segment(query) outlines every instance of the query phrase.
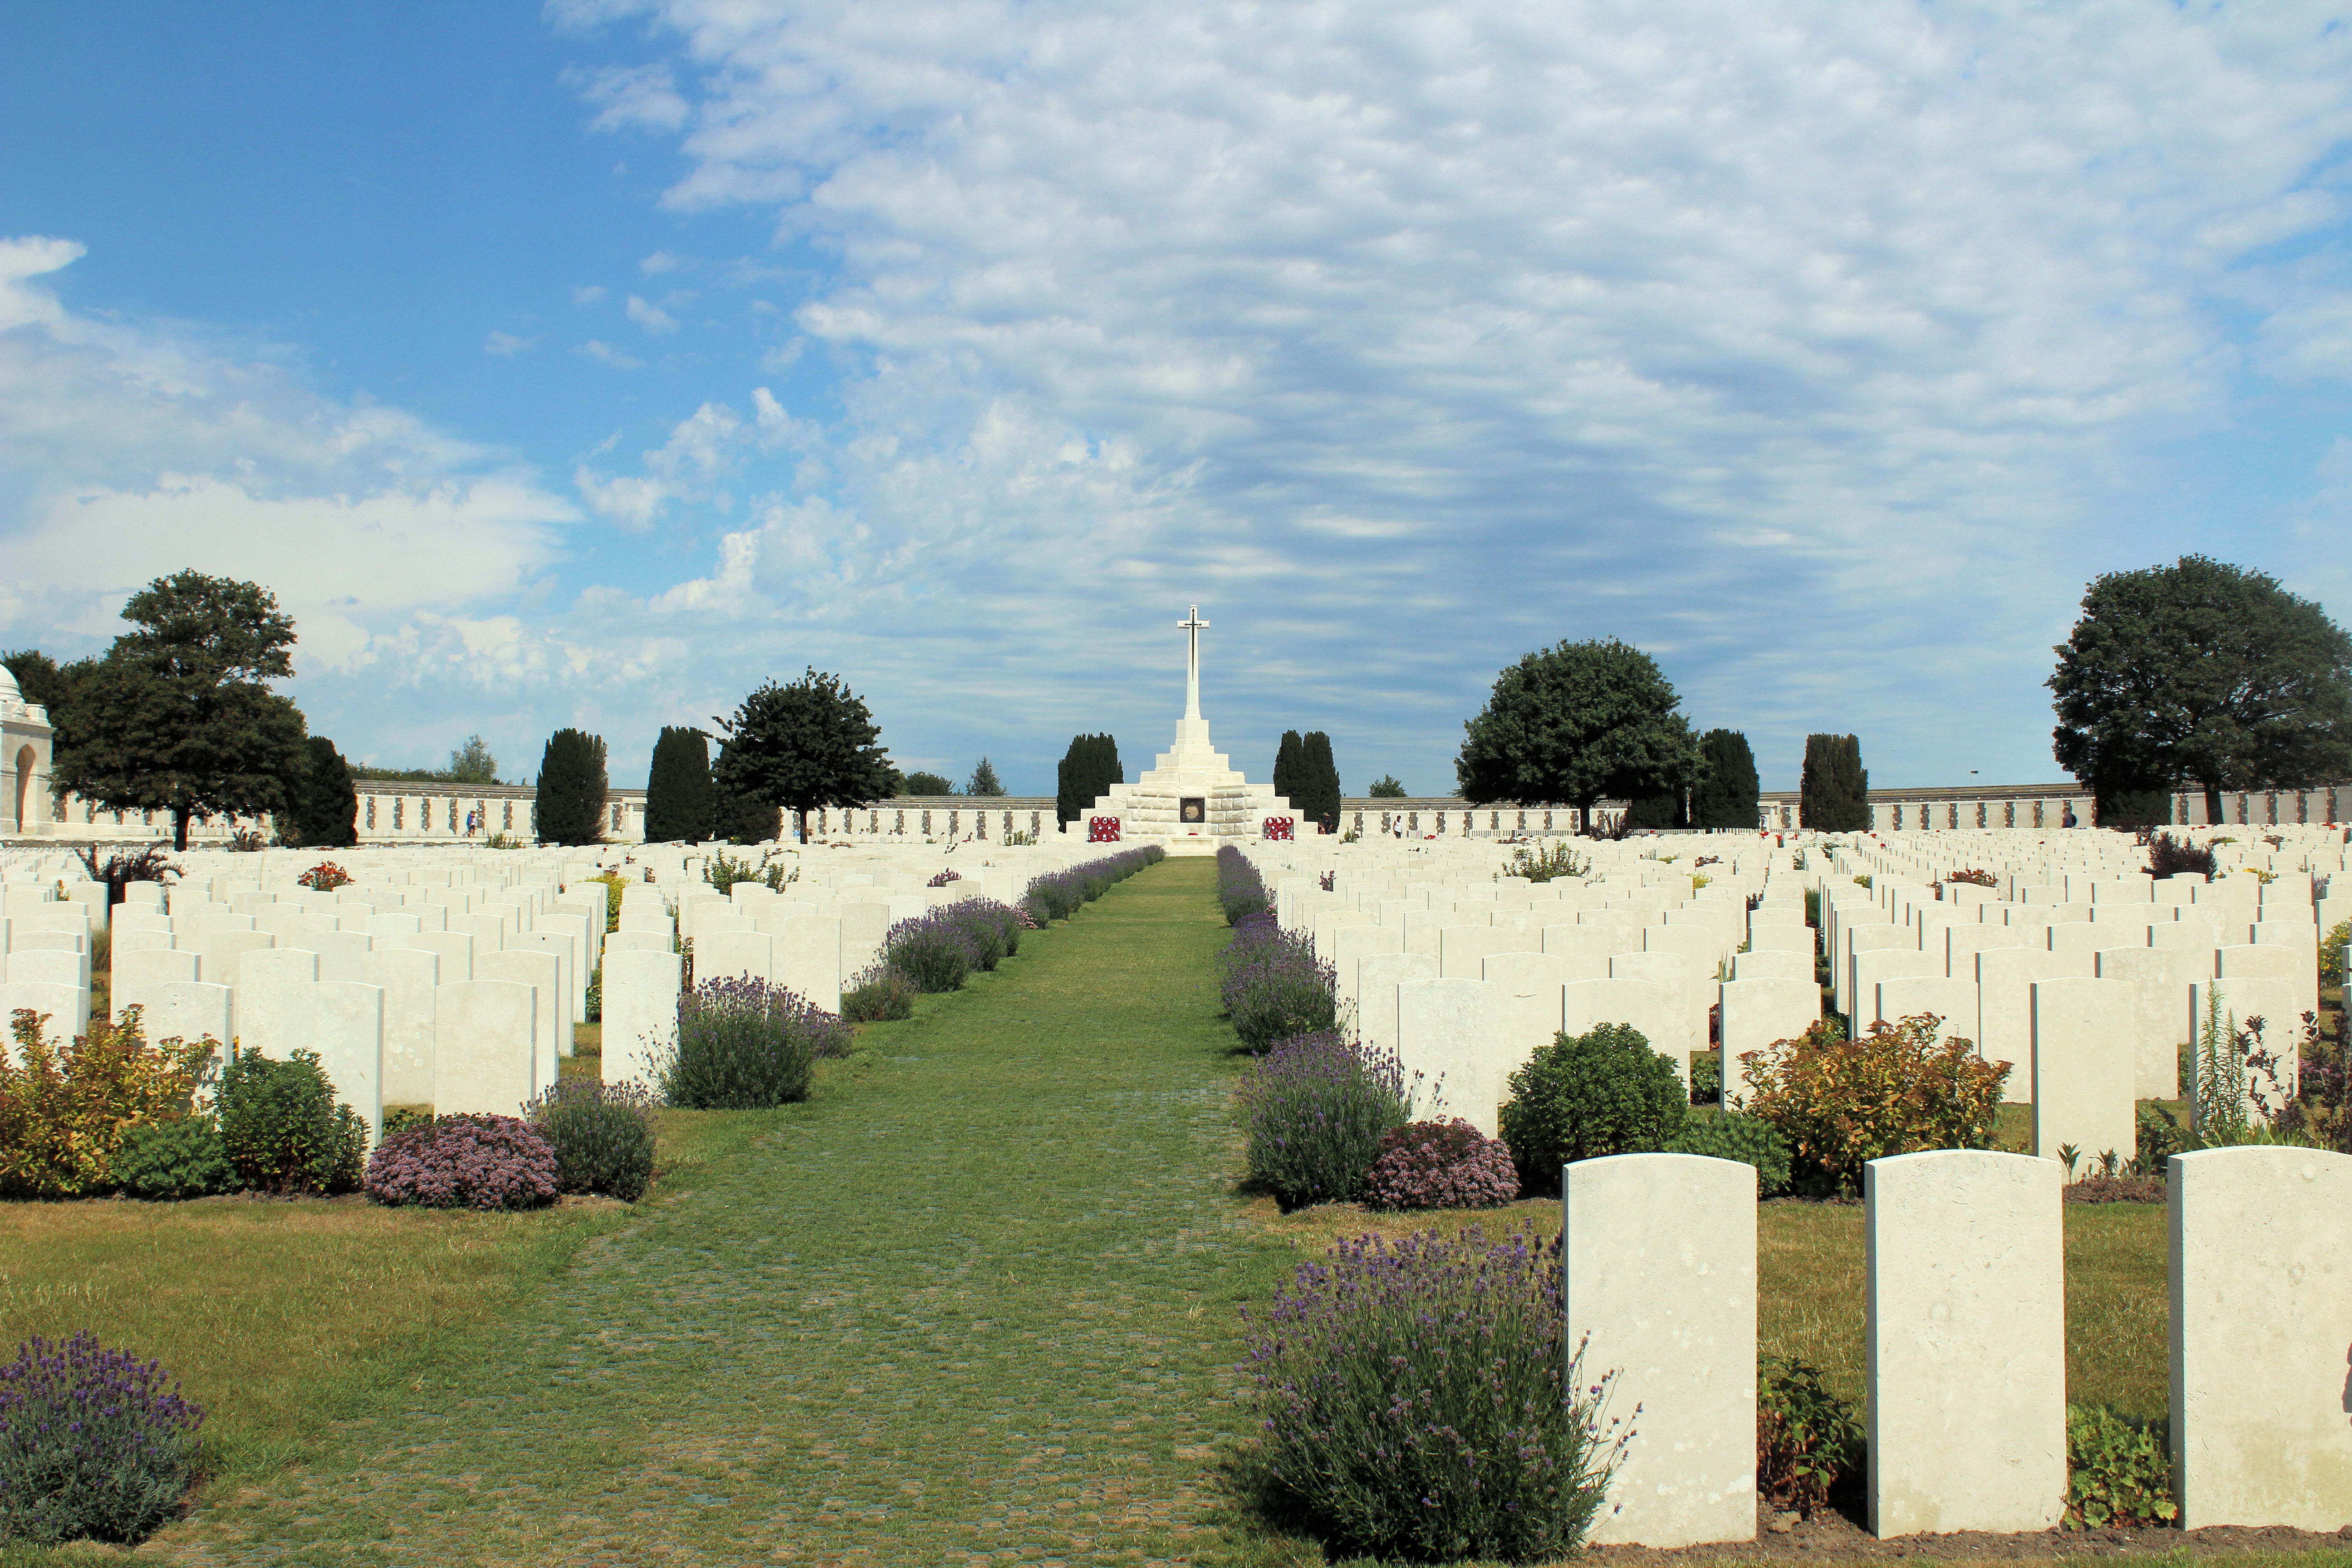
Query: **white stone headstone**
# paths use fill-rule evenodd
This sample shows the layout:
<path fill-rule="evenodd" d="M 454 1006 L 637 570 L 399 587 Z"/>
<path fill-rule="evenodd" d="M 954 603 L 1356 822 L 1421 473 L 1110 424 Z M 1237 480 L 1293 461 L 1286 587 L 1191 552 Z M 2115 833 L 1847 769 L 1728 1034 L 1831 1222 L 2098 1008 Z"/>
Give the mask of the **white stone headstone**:
<path fill-rule="evenodd" d="M 300 999 L 303 1047 L 319 1053 L 321 1069 L 334 1087 L 337 1102 L 349 1105 L 368 1121 L 372 1144 L 382 1141 L 383 1115 L 383 990 L 373 985 L 346 981 L 323 981 L 310 986 Z"/>
<path fill-rule="evenodd" d="M 680 957 L 672 952 L 607 952 L 604 970 L 601 1076 L 605 1083 L 637 1081 L 658 1094 L 661 1071 L 676 1051 L 682 970 Z"/>
<path fill-rule="evenodd" d="M 536 1061 L 539 1041 L 534 987 L 513 981 L 467 980 L 440 984 L 436 995 L 435 1108 L 438 1114 L 481 1113 L 517 1116 L 537 1091 Z"/>

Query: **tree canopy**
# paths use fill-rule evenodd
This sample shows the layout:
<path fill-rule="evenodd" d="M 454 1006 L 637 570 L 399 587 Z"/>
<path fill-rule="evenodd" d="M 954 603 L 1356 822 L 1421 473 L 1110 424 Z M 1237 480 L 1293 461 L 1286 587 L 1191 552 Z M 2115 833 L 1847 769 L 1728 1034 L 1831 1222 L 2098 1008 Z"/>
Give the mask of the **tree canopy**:
<path fill-rule="evenodd" d="M 357 844 L 358 799 L 351 771 L 331 739 L 312 734 L 305 742 L 304 764 L 289 784 L 288 808 L 279 820 L 280 837 L 288 843 L 302 847 L 345 847 Z"/>
<path fill-rule="evenodd" d="M 1697 746 L 1674 689 L 1648 655 L 1614 638 L 1559 645 L 1531 653 L 1498 675 L 1486 709 L 1465 723 L 1466 739 L 1455 763 L 1459 792 L 1472 803 L 1569 804 L 1586 815 L 1605 796 L 1637 798 L 1677 786 L 1696 769 Z"/>
<path fill-rule="evenodd" d="M 944 775 L 931 771 L 919 770 L 896 778 L 890 792 L 908 795 L 950 795 L 956 793 L 952 782 Z"/>
<path fill-rule="evenodd" d="M 1007 794 L 989 759 L 984 754 L 977 763 L 964 790 L 965 795 L 976 797 L 1004 797 Z"/>
<path fill-rule="evenodd" d="M 1749 744 L 1743 732 L 1717 728 L 1701 736 L 1702 768 L 1692 803 L 1691 825 L 1696 828 L 1754 831 L 1760 821 L 1760 782 Z"/>
<path fill-rule="evenodd" d="M 712 837 L 716 802 L 707 733 L 690 727 L 665 726 L 659 733 L 649 762 L 646 814 L 646 841 L 699 843 Z"/>
<path fill-rule="evenodd" d="M 1871 825 L 1867 775 L 1864 767 L 1858 737 L 1852 735 L 1815 734 L 1808 736 L 1801 785 L 1801 819 L 1803 828 L 1823 832 L 1867 831 Z"/>
<path fill-rule="evenodd" d="M 541 844 L 586 845 L 602 842 L 605 831 L 609 788 L 606 744 L 603 738 L 571 727 L 554 731 L 545 745 L 539 772 L 535 807 L 536 837 Z"/>
<path fill-rule="evenodd" d="M 291 676 L 295 627 L 270 593 L 255 584 L 215 578 L 190 570 L 155 580 L 127 602 L 121 615 L 134 628 L 118 637 L 105 658 L 76 667 L 53 713 L 53 784 L 111 810 L 165 810 L 173 816 L 174 848 L 185 850 L 189 821 L 196 816 L 258 816 L 286 809 L 289 785 L 305 768 L 303 717 L 292 702 L 264 683 Z"/>
<path fill-rule="evenodd" d="M 498 761 L 480 734 L 476 732 L 451 752 L 448 764 L 442 775 L 449 782 L 477 784 L 493 784 L 498 783 Z"/>
<path fill-rule="evenodd" d="M 1078 820 L 1112 785 L 1125 782 L 1115 737 L 1108 733 L 1075 735 L 1057 768 L 1056 816 L 1064 824 Z"/>
<path fill-rule="evenodd" d="M 1369 786 L 1368 794 L 1370 798 L 1405 798 L 1407 795 L 1406 787 L 1391 774 L 1385 774 L 1380 779 L 1375 781 Z"/>
<path fill-rule="evenodd" d="M 1335 825 L 1342 805 L 1340 782 L 1331 744 L 1328 732 L 1309 731 L 1302 737 L 1299 755 L 1292 783 L 1291 803 L 1306 818 L 1329 826 Z"/>
<path fill-rule="evenodd" d="M 768 681 L 746 697 L 732 718 L 717 721 L 727 740 L 718 768 L 722 788 L 793 813 L 803 842 L 806 839 L 806 814 L 813 809 L 862 807 L 890 791 L 895 773 L 866 705 L 836 676 L 812 668 L 789 686 Z"/>
<path fill-rule="evenodd" d="M 2109 807 L 2175 786 L 2193 783 L 2205 794 L 2209 821 L 2221 821 L 2223 791 L 2307 787 L 2352 773 L 2352 640 L 2316 603 L 2292 595 L 2269 575 L 2190 554 L 2171 565 L 2105 574 L 2088 584 L 2078 620 L 2048 681 L 2059 721 L 2053 731 L 2054 758 Z"/>

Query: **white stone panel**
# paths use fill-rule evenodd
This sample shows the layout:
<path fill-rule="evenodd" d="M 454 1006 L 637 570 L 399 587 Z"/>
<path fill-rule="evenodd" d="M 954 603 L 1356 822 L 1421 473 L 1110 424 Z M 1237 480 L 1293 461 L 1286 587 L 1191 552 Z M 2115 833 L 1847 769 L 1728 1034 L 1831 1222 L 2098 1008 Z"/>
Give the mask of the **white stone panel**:
<path fill-rule="evenodd" d="M 276 1059 L 286 1060 L 291 1049 L 308 1046 L 302 1035 L 302 992 L 318 982 L 318 956 L 314 951 L 291 947 L 251 952 L 242 960 L 242 974 L 235 988 L 236 1026 L 239 1049 Z"/>
<path fill-rule="evenodd" d="M 367 982 L 383 993 L 383 1102 L 397 1105 L 430 1105 L 435 1103 L 436 1014 L 439 956 L 423 949 L 379 948 L 370 952 L 366 965 Z"/>
<path fill-rule="evenodd" d="M 1482 978 L 1495 989 L 1495 1039 L 1506 1060 L 1505 1076 L 1524 1063 L 1536 1050 L 1555 1041 L 1562 1018 L 1562 987 L 1571 979 L 1591 978 L 1567 959 L 1550 954 L 1512 952 L 1497 953 L 1486 960 Z"/>
<path fill-rule="evenodd" d="M 299 999 L 302 1047 L 319 1053 L 321 1069 L 334 1087 L 337 1101 L 349 1105 L 368 1121 L 372 1144 L 382 1141 L 383 1114 L 383 991 L 374 985 L 352 982 L 323 981 L 309 986 Z"/>
<path fill-rule="evenodd" d="M 1425 1096 L 1435 1100 L 1443 1114 L 1465 1119 L 1491 1138 L 1497 1132 L 1497 1109 L 1505 1092 L 1505 1054 L 1496 1038 L 1496 993 L 1484 980 L 1438 978 L 1403 982 L 1398 986 L 1399 1052 L 1409 1080 L 1419 1074 Z"/>
<path fill-rule="evenodd" d="M 2096 957 L 2097 979 L 2116 987 L 2121 1010 L 2115 1026 L 2131 1043 L 2135 1063 L 2134 1087 L 2136 1098 L 2168 1100 L 2178 1097 L 2180 1047 L 2186 1042 L 2181 1031 L 2189 990 L 2200 976 L 2192 968 L 2193 955 L 2177 949 L 2108 950 Z"/>
<path fill-rule="evenodd" d="M 538 1090 L 535 1065 L 538 1037 L 534 987 L 511 981 L 467 980 L 439 984 L 436 998 L 435 1106 L 438 1114 L 483 1113 L 517 1116 Z"/>
<path fill-rule="evenodd" d="M 565 1006 L 562 1002 L 561 961 L 554 953 L 517 948 L 478 953 L 475 962 L 476 979 L 509 981 L 533 987 L 536 1047 L 533 1069 L 534 1081 L 542 1089 L 552 1083 L 560 1069 L 560 1058 L 563 1054 Z"/>
<path fill-rule="evenodd" d="M 793 915 L 783 920 L 782 940 L 775 944 L 775 980 L 819 1009 L 838 1014 L 842 993 L 846 977 L 845 924 L 839 918 L 822 915 Z"/>
<path fill-rule="evenodd" d="M 658 1093 L 661 1070 L 676 1051 L 682 965 L 678 954 L 666 952 L 607 952 L 603 980 L 603 1052 L 601 1075 L 605 1082 L 637 1081 Z"/>
<path fill-rule="evenodd" d="M 2034 1152 L 2043 1158 L 2058 1160 L 2061 1148 L 2071 1143 L 2082 1153 L 2078 1174 L 2108 1150 L 2128 1162 L 2136 1144 L 2137 1046 L 2127 1026 L 2130 998 L 2117 983 L 2075 978 L 2034 983 L 2032 988 L 2032 1045 Z"/>
<path fill-rule="evenodd" d="M 1367 955 L 1359 964 L 1359 1037 L 1367 1047 L 1381 1053 L 1395 1053 L 1399 1045 L 1398 986 L 1404 982 L 1438 978 L 1438 961 L 1436 955 L 1403 952 Z"/>

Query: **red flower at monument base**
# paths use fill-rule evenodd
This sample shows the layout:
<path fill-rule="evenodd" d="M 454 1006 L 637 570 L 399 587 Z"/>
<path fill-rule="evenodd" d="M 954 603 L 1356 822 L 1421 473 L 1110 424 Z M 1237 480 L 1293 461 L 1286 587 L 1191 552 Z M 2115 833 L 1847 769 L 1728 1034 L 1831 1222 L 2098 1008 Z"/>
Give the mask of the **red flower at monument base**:
<path fill-rule="evenodd" d="M 1294 839 L 1294 819 L 1286 816 L 1271 816 L 1264 820 L 1263 830 L 1265 839 L 1288 841 Z"/>
<path fill-rule="evenodd" d="M 1120 841 L 1120 819 L 1115 816 L 1094 816 L 1089 818 L 1088 843 L 1115 843 Z"/>

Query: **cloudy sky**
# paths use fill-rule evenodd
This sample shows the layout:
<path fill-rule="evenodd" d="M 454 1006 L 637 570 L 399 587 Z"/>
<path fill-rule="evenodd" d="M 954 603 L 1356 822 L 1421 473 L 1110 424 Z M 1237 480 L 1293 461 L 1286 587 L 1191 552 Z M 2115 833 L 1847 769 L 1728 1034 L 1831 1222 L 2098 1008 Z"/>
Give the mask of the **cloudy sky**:
<path fill-rule="evenodd" d="M 984 752 L 1015 791 L 1045 791 L 1072 732 L 1111 730 L 1132 777 L 1167 742 L 1181 700 L 1181 616 L 1203 607 L 1205 704 L 1221 745 L 1261 778 L 1283 728 L 1328 730 L 1349 794 L 1391 771 L 1417 793 L 1447 792 L 1462 727 L 1503 665 L 1555 640 L 1622 637 L 1655 655 L 1698 726 L 1744 729 L 1771 788 L 1793 785 L 1806 731 L 1857 731 L 1878 784 L 2053 778 L 2044 678 L 2088 578 L 2200 551 L 2260 568 L 2352 620 L 2352 246 L 2347 226 L 2352 29 L 2341 6 L 1537 4 L 1093 4 L 428 3 L 337 4 L 0 10 L 0 643 L 71 657 L 104 647 L 128 591 L 185 565 L 266 583 L 299 618 L 296 698 L 352 756 L 430 765 L 477 730 L 519 777 L 557 725 L 598 729 L 633 784 L 660 724 L 707 721 L 762 679 L 835 669 L 869 700 L 898 760 L 961 777 Z"/>

